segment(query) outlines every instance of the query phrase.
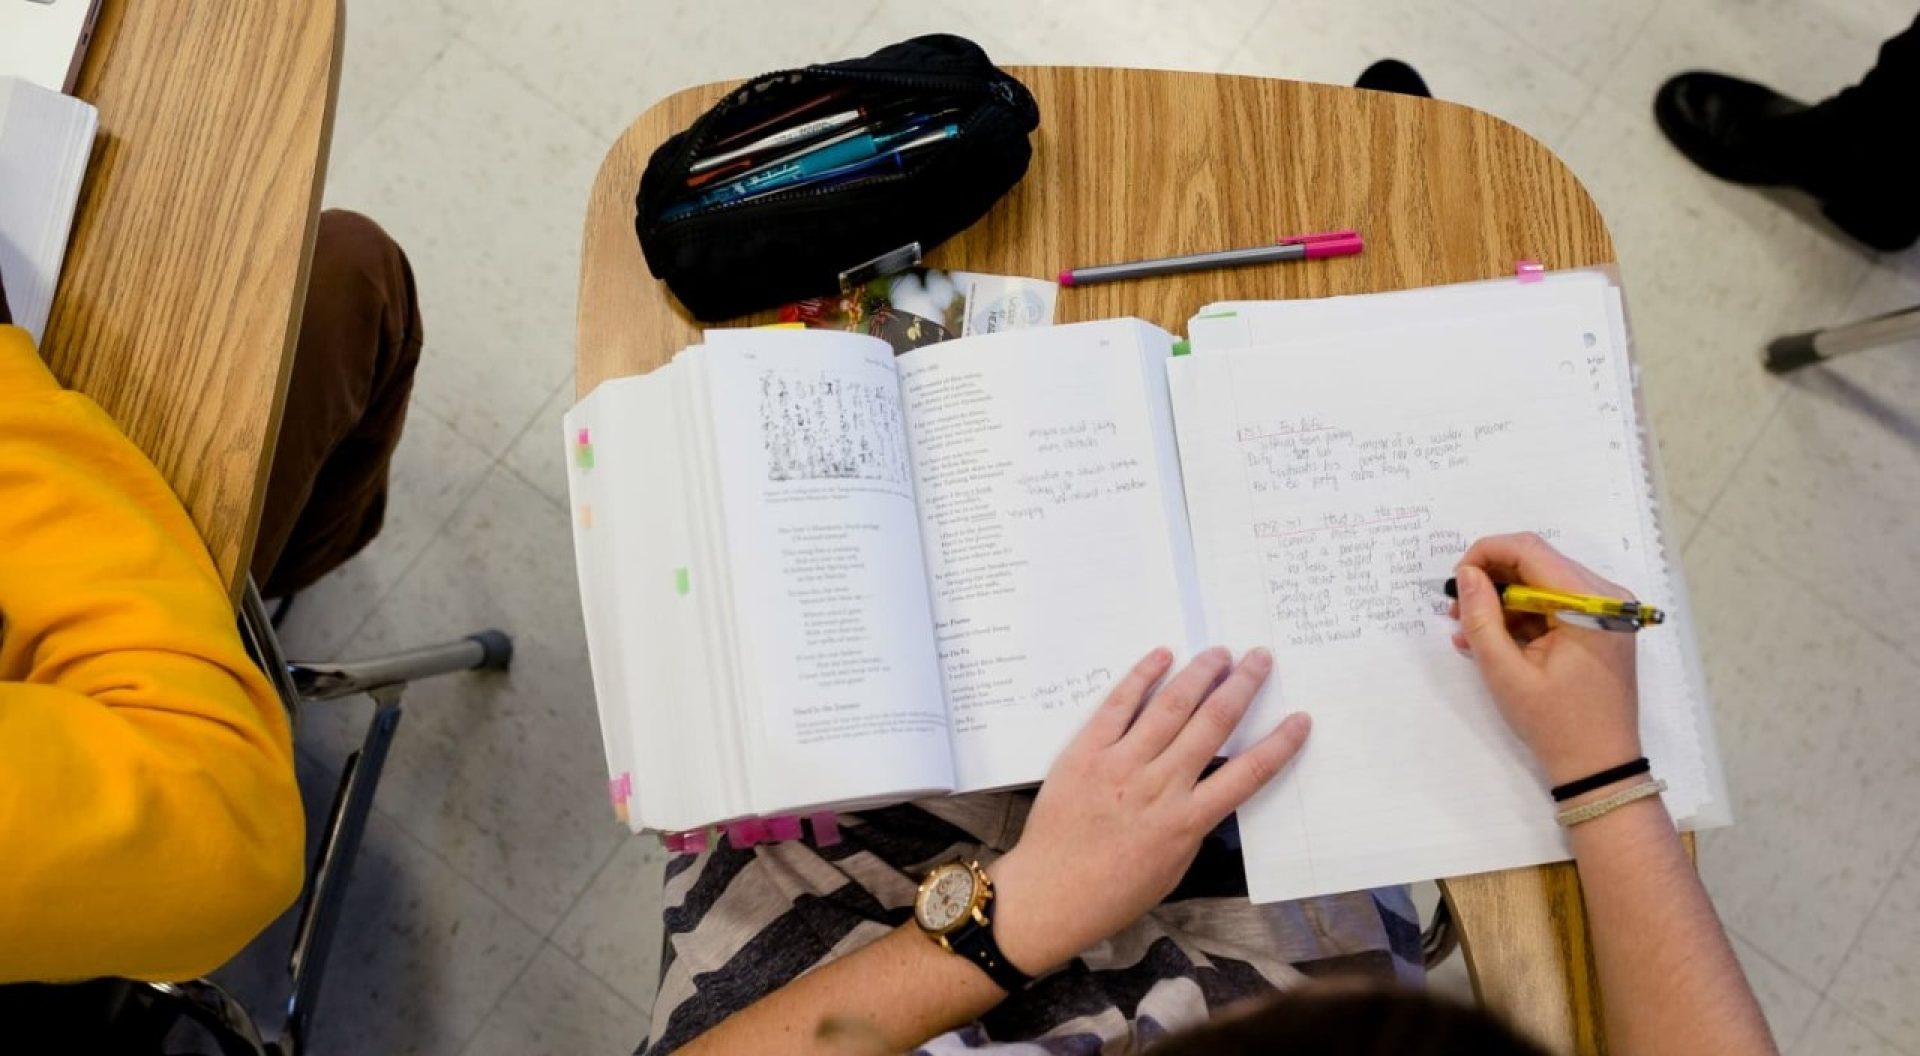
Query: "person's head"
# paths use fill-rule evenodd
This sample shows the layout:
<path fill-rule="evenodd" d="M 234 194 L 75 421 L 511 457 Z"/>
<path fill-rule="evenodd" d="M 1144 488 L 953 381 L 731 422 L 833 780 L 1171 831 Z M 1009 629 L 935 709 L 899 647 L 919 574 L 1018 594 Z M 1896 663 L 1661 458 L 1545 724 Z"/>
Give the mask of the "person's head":
<path fill-rule="evenodd" d="M 1335 984 L 1303 987 L 1241 1010 L 1225 1013 L 1205 1024 L 1173 1036 L 1149 1050 L 1149 1056 L 1252 1056 L 1273 1053 L 1349 1056 L 1546 1056 L 1546 1052 L 1485 1010 L 1421 992 Z"/>

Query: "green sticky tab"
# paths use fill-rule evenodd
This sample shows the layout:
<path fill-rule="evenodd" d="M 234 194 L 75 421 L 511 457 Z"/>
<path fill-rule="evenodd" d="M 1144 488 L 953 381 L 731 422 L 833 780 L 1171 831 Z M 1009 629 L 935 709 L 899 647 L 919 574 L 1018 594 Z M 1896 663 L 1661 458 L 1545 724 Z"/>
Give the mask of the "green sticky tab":
<path fill-rule="evenodd" d="M 684 596 L 690 592 L 690 581 L 689 570 L 685 567 L 680 567 L 675 570 L 675 589 L 677 594 Z"/>
<path fill-rule="evenodd" d="M 1172 350 L 1172 355 L 1176 357 L 1189 355 L 1191 351 L 1190 341 L 1186 340 L 1177 340 L 1173 343 Z"/>
<path fill-rule="evenodd" d="M 1237 316 L 1237 312 L 1232 310 L 1226 310 L 1217 312 L 1202 314 L 1196 317 L 1203 320 L 1214 319 L 1233 318 Z"/>
<path fill-rule="evenodd" d="M 583 469 L 592 469 L 594 465 L 594 459 L 593 448 L 591 444 L 577 446 L 576 457 L 577 465 Z"/>

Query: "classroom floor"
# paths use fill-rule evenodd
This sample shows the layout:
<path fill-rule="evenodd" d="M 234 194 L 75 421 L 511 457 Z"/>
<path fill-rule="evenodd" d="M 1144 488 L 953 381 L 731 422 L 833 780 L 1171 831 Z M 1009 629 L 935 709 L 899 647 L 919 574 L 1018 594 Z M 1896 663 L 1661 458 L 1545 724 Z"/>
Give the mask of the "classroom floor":
<path fill-rule="evenodd" d="M 644 1037 L 658 950 L 658 849 L 611 820 L 575 590 L 557 423 L 570 398 L 578 250 L 587 189 L 604 150 L 635 114 L 681 85 L 854 54 L 935 28 L 972 36 L 1003 62 L 1169 66 L 1349 83 L 1370 60 L 1391 54 L 1414 62 L 1440 97 L 1481 107 L 1525 127 L 1567 159 L 1602 206 L 1620 252 L 1644 378 L 1685 543 L 1685 559 L 1740 824 L 1702 840 L 1702 867 L 1782 1044 L 1790 1053 L 1920 1053 L 1920 701 L 1920 546 L 1920 345 L 1878 351 L 1783 383 L 1761 372 L 1755 354 L 1767 337 L 1920 301 L 1920 251 L 1877 257 L 1850 244 L 1805 210 L 1697 175 L 1658 136 L 1648 102 L 1665 75 L 1693 65 L 1756 76 L 1810 100 L 1852 82 L 1914 13 L 1912 0 L 1609 0 L 1480 0 L 1443 6 L 1411 0 L 1219 0 L 1208 4 L 1003 0 L 913 6 L 858 0 L 763 5 L 761 10 L 680 0 L 351 0 L 327 203 L 374 215 L 412 254 L 428 335 L 384 533 L 367 552 L 301 598 L 284 635 L 291 653 L 312 659 L 378 652 L 499 625 L 520 647 L 511 676 L 445 678 L 413 689 L 335 951 L 315 1052 L 445 1053 L 628 1052 Z M 313 709 L 299 739 L 314 823 L 368 712 L 352 700 Z M 290 925 L 284 922 L 231 971 L 261 1009 Z"/>

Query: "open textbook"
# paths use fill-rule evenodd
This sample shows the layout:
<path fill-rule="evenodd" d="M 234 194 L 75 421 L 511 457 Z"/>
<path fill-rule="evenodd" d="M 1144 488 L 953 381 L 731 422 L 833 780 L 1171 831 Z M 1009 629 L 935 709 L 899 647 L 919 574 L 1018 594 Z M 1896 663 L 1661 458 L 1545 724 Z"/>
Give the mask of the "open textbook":
<path fill-rule="evenodd" d="M 1239 813 L 1252 894 L 1264 901 L 1530 864 L 1568 855 L 1538 773 L 1501 721 L 1472 666 L 1451 650 L 1440 582 L 1476 535 L 1529 528 L 1675 616 L 1640 637 L 1643 739 L 1676 817 L 1723 821 L 1725 802 L 1681 584 L 1662 541 L 1656 478 L 1638 413 L 1617 293 L 1604 274 L 1571 272 L 1534 283 L 1491 283 L 1324 300 L 1211 306 L 1189 324 L 1193 355 L 1173 357 L 1174 337 L 1144 322 L 1123 319 L 964 338 L 898 355 L 873 337 L 824 331 L 717 330 L 652 374 L 604 383 L 565 417 L 576 549 L 596 693 L 616 799 L 633 829 L 664 829 L 1035 783 L 1114 680 L 1151 647 L 1271 646 L 1278 667 L 1241 731 L 1255 737 L 1292 709 L 1312 712 L 1316 730 L 1296 764 Z"/>

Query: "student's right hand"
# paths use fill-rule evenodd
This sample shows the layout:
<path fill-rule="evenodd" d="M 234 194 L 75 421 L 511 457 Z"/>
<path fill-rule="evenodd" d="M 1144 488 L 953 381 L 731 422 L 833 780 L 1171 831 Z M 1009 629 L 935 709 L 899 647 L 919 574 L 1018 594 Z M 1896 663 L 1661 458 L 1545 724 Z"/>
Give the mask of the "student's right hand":
<path fill-rule="evenodd" d="M 1570 626 L 1538 616 L 1504 611 L 1492 583 L 1511 583 L 1626 598 L 1633 596 L 1555 550 L 1536 534 L 1524 533 L 1484 537 L 1467 550 L 1456 570 L 1459 597 L 1452 609 L 1461 629 L 1453 635 L 1455 646 L 1468 652 L 1484 678 L 1508 723 L 1531 751 L 1554 785 L 1564 784 L 1642 756 L 1639 736 L 1634 635 Z"/>

